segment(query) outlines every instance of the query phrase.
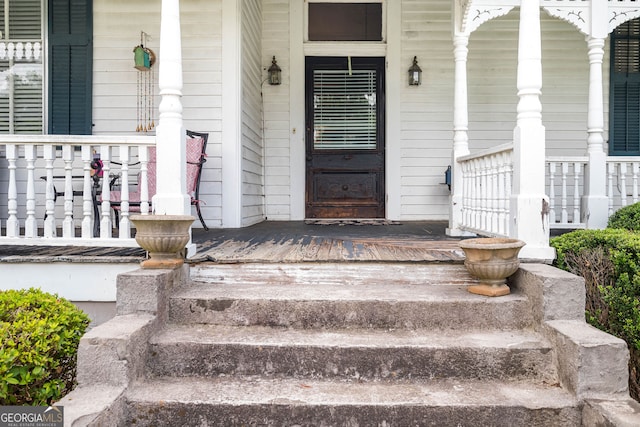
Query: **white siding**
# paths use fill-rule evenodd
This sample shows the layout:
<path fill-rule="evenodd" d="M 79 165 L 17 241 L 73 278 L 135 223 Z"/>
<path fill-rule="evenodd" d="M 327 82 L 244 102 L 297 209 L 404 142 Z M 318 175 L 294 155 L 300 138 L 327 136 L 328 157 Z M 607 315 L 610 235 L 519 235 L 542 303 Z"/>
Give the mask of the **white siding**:
<path fill-rule="evenodd" d="M 94 67 L 93 110 L 94 134 L 126 134 L 136 131 L 136 84 L 138 71 L 133 68 L 133 48 L 140 43 L 140 30 L 149 34 L 147 46 L 159 55 L 161 1 L 94 0 Z M 221 84 L 221 0 L 190 0 L 181 2 L 182 49 L 183 59 L 183 114 L 185 128 L 209 133 L 208 154 L 200 187 L 201 209 L 208 226 L 216 227 L 221 225 Z M 157 92 L 158 70 L 155 66 L 156 89 L 155 98 L 157 124 L 157 109 L 160 99 Z M 193 226 L 201 226 L 197 220 Z"/>
<path fill-rule="evenodd" d="M 262 63 L 268 67 L 271 63 L 271 58 L 275 56 L 282 71 L 283 84 L 276 86 L 271 86 L 267 84 L 263 85 L 264 101 L 265 174 L 266 217 L 270 220 L 289 220 L 291 209 L 291 192 L 290 159 L 289 116 L 290 112 L 289 97 L 290 62 L 289 57 L 289 0 L 262 0 L 263 16 L 262 39 L 263 46 Z M 295 177 L 292 179 L 304 179 L 304 177 Z"/>
<path fill-rule="evenodd" d="M 242 136 L 242 222 L 243 226 L 251 225 L 264 220 L 264 188 L 263 181 L 264 169 L 262 131 L 262 112 L 261 85 L 263 78 L 261 59 L 262 19 L 261 0 L 244 0 L 242 8 Z"/>
<path fill-rule="evenodd" d="M 442 183 L 444 179 L 443 173 L 451 160 L 453 103 L 453 59 L 451 33 L 451 2 L 412 0 L 404 0 L 402 14 L 402 49 L 403 65 L 410 66 L 412 56 L 417 55 L 423 70 L 424 84 L 419 87 L 404 87 L 402 95 L 402 185 L 401 189 L 402 219 L 446 219 L 449 205 L 448 191 Z M 517 93 L 516 82 L 519 13 L 517 8 L 506 16 L 488 22 L 470 36 L 468 64 L 469 136 L 471 152 L 511 141 L 516 118 Z M 586 43 L 583 36 L 572 26 L 541 13 L 543 60 L 543 121 L 547 131 L 547 155 L 585 154 L 586 149 L 586 123 L 589 70 Z"/>
<path fill-rule="evenodd" d="M 400 201 L 399 220 L 447 219 L 450 194 L 443 183 L 445 170 L 451 160 L 453 101 L 453 59 L 451 33 L 452 2 L 439 0 L 402 0 L 401 28 L 388 28 L 400 35 L 400 63 L 390 64 L 402 78 L 400 89 L 400 129 L 397 140 L 387 142 L 392 149 L 388 153 L 399 171 L 399 184 L 386 190 L 391 199 Z M 243 3 L 242 58 L 243 75 L 242 109 L 242 140 L 243 224 L 249 224 L 266 217 L 271 220 L 291 220 L 292 183 L 304 182 L 304 174 L 291 175 L 291 140 L 297 138 L 304 129 L 289 122 L 292 109 L 290 102 L 290 82 L 304 75 L 290 75 L 290 0 L 251 0 Z M 181 2 L 184 72 L 184 127 L 211 133 L 201 189 L 203 214 L 210 226 L 220 226 L 222 217 L 221 78 L 221 0 L 189 0 Z M 94 133 L 128 133 L 135 129 L 136 111 L 136 71 L 133 67 L 133 47 L 139 43 L 140 29 L 152 36 L 147 45 L 158 53 L 160 12 L 160 2 L 113 0 L 94 0 Z M 469 136 L 471 152 L 511 140 L 516 116 L 517 92 L 516 85 L 518 8 L 508 15 L 486 23 L 471 36 L 469 47 Z M 588 87 L 588 64 L 586 43 L 583 36 L 571 25 L 542 14 L 543 50 L 543 121 L 547 131 L 547 151 L 549 155 L 582 154 L 586 151 L 586 122 Z M 274 54 L 283 70 L 283 84 L 278 86 L 261 85 Z M 424 84 L 419 87 L 408 87 L 405 73 L 416 55 L 423 70 Z M 608 101 L 608 46 L 605 58 L 605 100 Z"/>

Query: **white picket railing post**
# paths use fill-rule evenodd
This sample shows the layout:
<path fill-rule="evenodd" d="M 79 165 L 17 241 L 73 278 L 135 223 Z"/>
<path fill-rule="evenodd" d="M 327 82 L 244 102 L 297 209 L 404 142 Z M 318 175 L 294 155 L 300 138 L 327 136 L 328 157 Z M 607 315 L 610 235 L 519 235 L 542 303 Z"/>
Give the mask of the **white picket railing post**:
<path fill-rule="evenodd" d="M 573 175 L 574 182 L 573 195 L 574 199 L 573 204 L 573 210 L 572 223 L 579 223 L 581 219 L 581 208 L 580 179 L 582 171 L 581 170 L 581 162 L 573 162 L 573 166 L 574 176 Z"/>
<path fill-rule="evenodd" d="M 45 174 L 46 178 L 45 195 L 45 209 L 44 232 L 44 238 L 51 238 L 56 237 L 57 231 L 57 225 L 55 214 L 55 190 L 53 180 L 53 174 L 55 154 L 55 150 L 53 144 L 45 144 L 43 151 L 43 155 L 45 162 Z"/>
<path fill-rule="evenodd" d="M 110 207 L 110 187 L 111 153 L 111 147 L 108 145 L 102 145 L 100 148 L 100 153 L 102 164 L 103 175 L 101 197 L 102 201 L 101 206 L 100 235 L 101 238 L 112 238 L 112 225 Z"/>
<path fill-rule="evenodd" d="M 119 238 L 130 238 L 131 236 L 129 216 L 129 211 L 130 207 L 129 200 L 129 167 L 130 157 L 129 147 L 125 145 L 119 145 L 119 153 L 121 165 L 121 174 L 120 179 L 121 185 L 120 196 L 121 196 L 119 228 Z"/>
<path fill-rule="evenodd" d="M 37 237 L 37 224 L 35 216 L 35 209 L 36 205 L 35 198 L 35 182 L 34 175 L 36 154 L 34 145 L 26 145 L 24 148 L 27 173 L 26 204 L 25 236 L 25 237 L 30 238 Z"/>
<path fill-rule="evenodd" d="M 561 165 L 561 223 L 568 223 L 567 197 L 567 178 L 569 170 L 569 166 L 568 162 L 562 162 Z"/>
<path fill-rule="evenodd" d="M 8 144 L 6 147 L 9 175 L 8 195 L 8 217 L 6 225 L 6 237 L 19 237 L 19 224 L 17 216 L 18 211 L 16 174 L 18 151 L 16 144 Z"/>
<path fill-rule="evenodd" d="M 92 154 L 90 146 L 84 145 L 81 149 L 81 153 L 83 168 L 83 202 L 82 206 L 83 210 L 83 214 L 81 232 L 81 236 L 84 240 L 93 237 L 92 216 L 93 208 L 92 189 L 91 168 Z"/>

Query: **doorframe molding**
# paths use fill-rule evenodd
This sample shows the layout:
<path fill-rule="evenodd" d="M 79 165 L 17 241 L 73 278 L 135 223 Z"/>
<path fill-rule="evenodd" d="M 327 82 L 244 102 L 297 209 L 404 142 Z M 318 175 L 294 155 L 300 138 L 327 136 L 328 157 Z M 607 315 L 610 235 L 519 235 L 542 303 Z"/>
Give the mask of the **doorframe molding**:
<path fill-rule="evenodd" d="M 304 39 L 304 2 L 290 1 L 290 80 L 290 94 L 289 107 L 291 132 L 290 133 L 290 214 L 291 220 L 303 220 L 305 216 L 305 125 L 305 89 L 304 72 L 305 68 Z"/>
<path fill-rule="evenodd" d="M 402 213 L 400 192 L 401 186 L 400 160 L 401 156 L 400 96 L 402 84 L 401 43 L 401 1 L 384 1 L 383 17 L 385 41 L 380 43 L 346 42 L 335 43 L 325 42 L 305 42 L 305 2 L 291 1 L 289 5 L 290 29 L 290 97 L 289 104 L 290 134 L 290 220 L 305 220 L 306 172 L 305 155 L 306 151 L 305 134 L 306 127 L 305 118 L 305 80 L 299 76 L 305 76 L 305 56 L 377 56 L 386 58 L 385 104 L 385 127 L 386 131 L 385 142 L 385 218 L 390 219 L 400 219 Z"/>

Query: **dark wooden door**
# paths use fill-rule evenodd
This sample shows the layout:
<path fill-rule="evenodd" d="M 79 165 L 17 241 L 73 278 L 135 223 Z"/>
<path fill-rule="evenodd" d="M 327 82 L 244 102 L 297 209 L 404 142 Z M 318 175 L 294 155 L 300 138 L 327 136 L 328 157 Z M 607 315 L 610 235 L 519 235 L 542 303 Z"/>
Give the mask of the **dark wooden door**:
<path fill-rule="evenodd" d="M 381 218 L 385 217 L 384 156 L 384 58 L 310 57 L 306 58 L 306 218 Z"/>

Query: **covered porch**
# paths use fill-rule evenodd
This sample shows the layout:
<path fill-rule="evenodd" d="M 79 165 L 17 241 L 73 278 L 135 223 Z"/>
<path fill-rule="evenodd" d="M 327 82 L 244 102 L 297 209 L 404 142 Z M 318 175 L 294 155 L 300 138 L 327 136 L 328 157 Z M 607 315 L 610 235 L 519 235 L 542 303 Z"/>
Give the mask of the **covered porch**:
<path fill-rule="evenodd" d="M 554 255 L 547 242 L 552 229 L 602 228 L 612 211 L 638 200 L 639 157 L 608 156 L 605 149 L 604 48 L 608 35 L 617 26 L 639 15 L 634 1 L 571 2 L 548 0 L 455 0 L 450 5 L 454 67 L 453 113 L 451 155 L 451 192 L 448 205 L 448 234 L 452 236 L 477 235 L 516 237 L 528 243 L 523 258 L 550 260 Z M 0 177 L 7 195 L 0 204 L 1 245 L 133 246 L 126 191 L 122 193 L 121 220 L 117 229 L 112 216 L 110 175 L 120 173 L 126 189 L 137 174 L 147 179 L 144 167 L 148 147 L 156 147 L 158 155 L 158 191 L 151 201 L 143 195 L 142 214 L 192 214 L 188 195 L 184 193 L 184 131 L 182 101 L 183 84 L 180 1 L 162 0 L 161 31 L 159 51 L 159 125 L 154 136 L 92 135 L 1 135 L 0 140 L 3 166 Z M 223 99 L 232 101 L 222 114 L 223 129 L 215 137 L 225 141 L 216 148 L 216 198 L 213 218 L 219 226 L 235 228 L 266 220 L 304 220 L 304 153 L 300 150 L 298 126 L 305 120 L 295 108 L 303 91 L 293 70 L 302 71 L 300 60 L 306 55 L 331 54 L 333 49 L 309 43 L 302 48 L 292 39 L 288 47 L 290 67 L 288 128 L 284 139 L 272 128 L 282 115 L 268 112 L 258 132 L 258 149 L 278 153 L 250 173 L 243 153 L 248 146 L 240 130 L 244 123 L 237 112 L 245 108 L 266 108 L 284 98 L 279 88 L 265 88 L 266 105 L 250 105 L 236 94 L 223 92 Z M 578 155 L 556 156 L 547 146 L 542 117 L 542 65 L 540 17 L 542 10 L 576 27 L 587 39 L 589 71 L 588 110 L 584 144 Z M 473 124 L 469 124 L 468 73 L 469 38 L 485 23 L 519 8 L 516 101 L 512 106 L 516 119 L 511 143 L 490 144 L 489 149 L 474 149 Z M 412 194 L 422 178 L 409 181 L 418 163 L 402 160 L 417 149 L 389 146 L 386 153 L 388 190 L 385 218 L 391 221 L 416 218 L 418 213 L 403 214 L 405 199 L 418 199 Z M 399 76 L 402 62 L 393 48 L 403 46 L 398 35 L 388 34 L 384 47 L 346 46 L 363 55 L 385 55 L 396 67 L 387 73 L 388 83 Z M 386 17 L 399 30 L 410 14 L 410 7 L 399 2 L 385 2 Z M 224 88 L 243 87 L 237 76 L 247 71 L 237 62 L 223 64 Z M 390 140 L 401 135 L 403 118 L 389 108 L 387 131 Z M 237 16 L 246 12 L 237 1 L 222 1 L 220 12 Z M 248 53 L 226 40 L 221 58 L 239 57 Z M 95 155 L 102 157 L 104 178 L 98 182 L 93 178 L 91 164 Z M 289 164 L 277 170 L 280 175 L 276 180 L 269 172 L 281 157 Z M 402 103 L 397 93 L 389 92 L 387 102 L 392 107 Z M 447 194 L 443 168 L 438 171 L 440 193 Z M 291 19 L 303 13 L 292 2 L 286 9 Z M 243 36 L 242 26 L 226 27 L 226 31 Z M 263 38 L 273 43 L 273 34 L 263 28 Z M 287 150 L 273 144 L 286 140 Z M 430 204 L 422 191 L 421 206 Z M 190 255 L 198 253 L 192 245 Z"/>

